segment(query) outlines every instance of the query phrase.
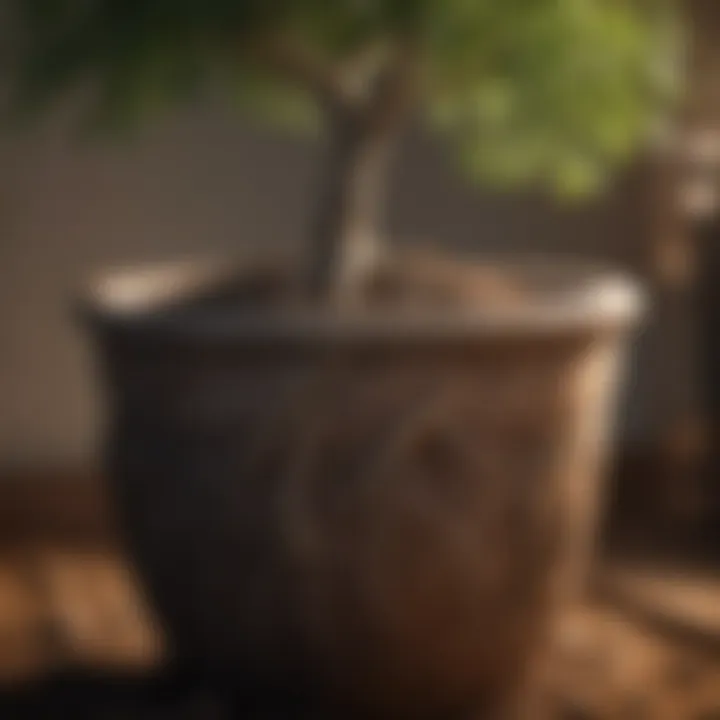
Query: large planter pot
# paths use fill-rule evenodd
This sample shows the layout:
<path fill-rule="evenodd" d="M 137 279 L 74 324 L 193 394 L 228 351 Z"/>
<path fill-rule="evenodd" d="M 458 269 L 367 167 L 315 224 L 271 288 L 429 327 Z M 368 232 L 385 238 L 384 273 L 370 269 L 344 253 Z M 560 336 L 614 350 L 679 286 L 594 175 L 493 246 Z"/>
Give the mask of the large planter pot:
<path fill-rule="evenodd" d="M 620 356 L 640 305 L 635 285 L 615 273 L 569 265 L 505 264 L 503 271 L 523 291 L 496 303 L 481 301 L 482 292 L 459 292 L 461 302 L 423 307 L 394 304 L 361 310 L 237 308 L 219 303 L 186 303 L 217 275 L 217 267 L 183 264 L 111 274 L 94 285 L 90 314 L 102 354 L 110 395 L 109 467 L 130 551 L 177 654 L 245 685 L 297 689 L 379 715 L 421 717 L 473 708 L 496 708 L 517 694 L 543 651 L 555 617 L 580 586 L 587 567 L 600 499 L 599 470 L 606 447 Z M 482 266 L 464 265 L 458 287 L 484 286 Z"/>

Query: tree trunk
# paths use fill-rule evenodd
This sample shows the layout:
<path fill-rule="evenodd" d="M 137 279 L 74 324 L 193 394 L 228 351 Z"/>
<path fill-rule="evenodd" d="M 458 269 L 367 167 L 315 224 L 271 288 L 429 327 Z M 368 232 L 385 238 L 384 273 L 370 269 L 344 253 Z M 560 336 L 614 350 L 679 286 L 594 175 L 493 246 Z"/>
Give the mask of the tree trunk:
<path fill-rule="evenodd" d="M 319 206 L 312 226 L 310 267 L 307 280 L 309 293 L 312 298 L 342 302 L 357 296 L 361 291 L 362 284 L 380 252 L 379 231 L 382 220 L 390 156 L 395 142 L 395 133 L 386 128 L 380 128 L 355 115 L 344 115 L 331 120 L 330 141 Z"/>

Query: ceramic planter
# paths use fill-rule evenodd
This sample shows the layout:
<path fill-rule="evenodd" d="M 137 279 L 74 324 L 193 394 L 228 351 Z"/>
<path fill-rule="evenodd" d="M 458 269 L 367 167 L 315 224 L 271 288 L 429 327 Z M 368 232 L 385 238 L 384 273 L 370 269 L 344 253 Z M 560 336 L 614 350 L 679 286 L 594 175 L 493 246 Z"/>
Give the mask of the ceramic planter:
<path fill-rule="evenodd" d="M 295 688 L 380 715 L 422 717 L 479 707 L 498 708 L 521 691 L 546 643 L 555 616 L 580 586 L 587 567 L 601 497 L 600 468 L 606 453 L 622 352 L 641 306 L 636 286 L 622 275 L 594 268 L 530 263 L 503 266 L 529 290 L 521 303 L 424 310 L 392 308 L 350 312 L 300 309 L 284 312 L 218 310 L 202 306 L 178 311 L 178 300 L 194 296 L 218 267 L 181 264 L 108 275 L 95 283 L 89 312 L 110 392 L 109 468 L 129 548 L 177 655 L 256 687 Z"/>

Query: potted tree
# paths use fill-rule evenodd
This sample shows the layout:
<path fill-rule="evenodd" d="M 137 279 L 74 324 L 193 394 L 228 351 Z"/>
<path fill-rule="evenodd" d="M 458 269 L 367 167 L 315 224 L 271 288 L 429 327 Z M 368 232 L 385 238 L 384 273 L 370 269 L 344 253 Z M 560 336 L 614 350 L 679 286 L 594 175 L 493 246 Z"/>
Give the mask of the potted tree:
<path fill-rule="evenodd" d="M 249 688 L 302 689 L 304 696 L 394 717 L 514 712 L 534 674 L 558 609 L 578 585 L 587 561 L 599 501 L 597 480 L 621 350 L 639 309 L 638 289 L 623 275 L 577 264 L 493 263 L 387 250 L 378 240 L 389 162 L 407 124 L 422 111 L 455 141 L 462 160 L 476 175 L 511 185 L 525 181 L 573 194 L 597 188 L 611 165 L 626 159 L 647 136 L 667 88 L 672 26 L 660 3 L 538 0 L 508 4 L 461 0 L 313 0 L 172 2 L 165 0 L 16 1 L 19 104 L 34 111 L 61 90 L 87 85 L 95 120 L 116 124 L 216 82 L 287 118 L 291 107 L 321 124 L 327 140 L 324 180 L 304 255 L 163 265 L 106 275 L 93 282 L 85 306 L 100 348 L 110 392 L 109 466 L 130 549 L 179 660 L 204 666 Z"/>

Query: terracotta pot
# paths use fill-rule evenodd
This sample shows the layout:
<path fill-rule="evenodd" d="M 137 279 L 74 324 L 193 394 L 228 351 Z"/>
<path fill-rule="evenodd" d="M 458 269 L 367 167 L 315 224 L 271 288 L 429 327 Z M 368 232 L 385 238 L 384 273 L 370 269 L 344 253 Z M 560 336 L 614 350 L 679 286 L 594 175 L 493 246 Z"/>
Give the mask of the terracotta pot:
<path fill-rule="evenodd" d="M 545 645 L 555 615 L 578 589 L 587 566 L 599 504 L 599 468 L 605 452 L 621 351 L 640 308 L 636 286 L 616 273 L 570 265 L 530 263 L 504 266 L 503 275 L 521 281 L 522 293 L 513 302 L 483 303 L 469 293 L 461 304 L 424 308 L 395 306 L 362 310 L 235 311 L 210 304 L 182 305 L 219 274 L 216 265 L 181 264 L 112 274 L 96 282 L 90 313 L 104 361 L 111 402 L 109 465 L 130 550 L 177 653 L 216 671 L 262 687 L 297 688 L 384 715 L 418 717 L 474 707 L 496 707 L 517 694 Z M 481 266 L 464 265 L 464 283 L 482 277 Z"/>

